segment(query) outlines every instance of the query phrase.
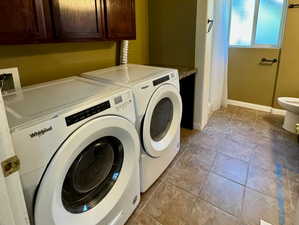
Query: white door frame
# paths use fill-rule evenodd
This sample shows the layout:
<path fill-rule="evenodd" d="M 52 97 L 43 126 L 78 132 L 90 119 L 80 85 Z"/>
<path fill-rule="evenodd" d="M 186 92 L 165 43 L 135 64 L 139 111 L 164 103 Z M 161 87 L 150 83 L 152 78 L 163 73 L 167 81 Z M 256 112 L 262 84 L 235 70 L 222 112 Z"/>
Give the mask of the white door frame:
<path fill-rule="evenodd" d="M 208 51 L 212 51 L 207 49 L 206 50 L 207 44 L 207 24 L 209 17 L 209 11 L 213 10 L 213 4 L 214 0 L 198 0 L 197 3 L 196 33 L 195 59 L 195 66 L 198 70 L 198 73 L 196 77 L 196 81 L 195 86 L 196 86 L 195 95 L 195 106 L 194 129 L 202 130 L 206 125 L 208 121 L 209 117 L 209 104 L 210 82 L 210 72 L 209 74 L 210 66 L 210 60 L 207 56 Z M 213 35 L 213 33 L 209 33 L 209 35 Z"/>
<path fill-rule="evenodd" d="M 0 200 L 2 201 L 3 207 L 0 208 L 0 224 L 19 225 L 28 225 L 30 224 L 27 211 L 20 179 L 19 172 L 16 172 L 4 178 L 3 170 L 0 168 Z M 0 163 L 7 159 L 11 157 L 15 156 L 15 153 L 7 119 L 3 98 L 0 90 Z"/>

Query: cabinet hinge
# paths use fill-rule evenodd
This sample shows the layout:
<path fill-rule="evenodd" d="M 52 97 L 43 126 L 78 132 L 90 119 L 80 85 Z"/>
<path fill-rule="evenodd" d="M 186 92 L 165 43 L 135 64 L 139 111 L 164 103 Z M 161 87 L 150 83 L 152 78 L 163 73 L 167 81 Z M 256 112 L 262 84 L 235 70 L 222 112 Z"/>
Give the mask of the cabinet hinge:
<path fill-rule="evenodd" d="M 7 159 L 1 162 L 2 169 L 3 171 L 4 177 L 7 177 L 12 174 L 20 170 L 20 161 L 18 157 L 17 156 L 13 156 L 13 157 Z"/>

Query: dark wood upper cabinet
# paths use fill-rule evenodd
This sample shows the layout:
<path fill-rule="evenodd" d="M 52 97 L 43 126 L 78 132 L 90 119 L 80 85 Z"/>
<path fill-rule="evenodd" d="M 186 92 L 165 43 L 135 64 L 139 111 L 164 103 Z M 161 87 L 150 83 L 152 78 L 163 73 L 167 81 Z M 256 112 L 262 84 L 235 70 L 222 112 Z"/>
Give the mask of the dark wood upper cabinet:
<path fill-rule="evenodd" d="M 108 40 L 136 39 L 135 10 L 135 5 L 134 0 L 0 0 L 0 44 L 13 44 L 36 43 L 68 41 Z"/>
<path fill-rule="evenodd" d="M 54 34 L 55 38 L 64 40 L 81 39 L 103 39 L 105 30 L 104 25 L 104 15 L 103 0 L 52 0 L 52 8 L 53 20 Z"/>
<path fill-rule="evenodd" d="M 7 43 L 11 44 L 24 43 L 32 43 L 39 42 L 45 39 L 47 34 L 46 29 L 46 20 L 44 4 L 43 0 L 0 0 L 0 43 Z"/>
<path fill-rule="evenodd" d="M 135 1 L 133 0 L 105 0 L 106 8 L 107 9 L 106 16 L 107 35 L 108 39 L 135 39 L 136 37 L 135 13 Z"/>

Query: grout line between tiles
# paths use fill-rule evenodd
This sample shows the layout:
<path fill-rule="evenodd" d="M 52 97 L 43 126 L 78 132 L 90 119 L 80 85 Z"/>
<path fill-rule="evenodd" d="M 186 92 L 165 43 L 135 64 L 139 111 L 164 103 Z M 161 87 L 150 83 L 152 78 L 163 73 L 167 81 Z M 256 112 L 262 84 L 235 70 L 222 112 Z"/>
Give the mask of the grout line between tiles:
<path fill-rule="evenodd" d="M 231 178 L 226 177 L 223 175 L 222 175 L 215 171 L 211 171 L 211 173 L 216 174 L 216 175 L 221 177 L 234 183 L 240 185 L 244 187 L 246 187 L 246 184 L 243 184 L 231 179 Z"/>
<path fill-rule="evenodd" d="M 250 163 L 248 163 L 247 172 L 245 185 L 242 198 L 241 209 L 240 219 L 243 221 L 243 213 L 245 201 L 245 197 L 246 193 L 247 185 L 249 173 L 249 169 Z"/>
<path fill-rule="evenodd" d="M 204 199 L 202 197 L 198 197 L 197 201 L 203 201 L 211 205 L 219 210 L 224 212 L 229 215 L 234 217 L 235 218 L 240 219 L 240 217 L 236 216 L 229 212 L 221 208 L 214 203 Z"/>
<path fill-rule="evenodd" d="M 143 206 L 143 207 L 140 208 L 140 212 L 141 210 L 142 212 L 149 203 L 153 197 L 156 192 L 162 184 L 163 183 L 165 182 L 162 180 L 158 181 L 160 180 L 155 181 L 159 183 L 155 184 L 152 185 L 156 185 L 158 186 L 154 187 L 151 188 L 155 188 L 152 192 L 148 198 L 145 202 Z"/>
<path fill-rule="evenodd" d="M 200 197 L 200 195 L 203 190 L 205 185 L 208 181 L 208 178 L 211 172 L 211 170 L 215 162 L 216 158 L 216 153 L 212 163 L 211 164 L 211 165 L 208 170 L 206 170 L 207 172 L 206 179 L 203 183 L 200 189 L 198 196 L 183 188 L 178 186 L 167 180 L 166 182 L 167 182 L 172 185 L 181 190 L 188 193 L 189 194 L 195 197 L 195 199 L 193 203 L 192 210 L 196 205 L 196 203 L 198 199 L 202 199 Z M 186 154 L 186 152 L 189 150 L 185 150 L 185 152 L 181 155 Z M 218 207 L 215 208 L 219 209 Z M 177 160 L 176 164 L 178 162 Z"/>
<path fill-rule="evenodd" d="M 147 216 L 151 218 L 158 223 L 160 224 L 158 225 L 163 225 L 162 222 L 161 222 L 157 219 L 151 215 L 149 214 L 144 210 L 142 210 L 142 213 L 146 214 Z"/>
<path fill-rule="evenodd" d="M 191 206 L 192 210 L 193 210 L 196 205 L 196 202 L 199 197 L 190 192 L 191 191 L 185 190 L 186 189 L 180 187 L 176 185 L 171 182 L 170 182 L 167 180 L 164 182 L 167 183 L 172 186 L 173 186 L 181 191 L 185 192 L 190 195 L 194 197 L 195 197 L 195 198 L 192 203 L 192 208 Z M 159 221 L 158 222 L 162 224 L 160 225 L 164 225 Z"/>
<path fill-rule="evenodd" d="M 243 187 L 243 188 L 241 207 L 240 215 L 239 216 L 243 215 L 242 214 L 242 213 L 244 202 L 246 187 L 246 186 L 239 183 L 223 176 L 216 173 L 212 171 L 209 173 L 213 173 L 216 174 L 216 175 L 221 177 L 227 180 L 239 185 Z M 226 212 L 231 215 L 237 218 L 240 218 L 230 213 L 223 209 L 219 208 L 220 207 L 214 204 L 215 203 L 209 202 L 210 201 L 204 199 L 200 197 L 199 197 L 200 199 L 205 200 L 205 201 L 210 203 L 216 207 L 216 208 L 221 209 L 221 210 Z"/>
<path fill-rule="evenodd" d="M 195 198 L 199 198 L 201 192 L 206 181 L 204 183 L 200 188 L 199 194 L 197 195 L 186 189 L 182 187 L 178 186 L 174 183 L 170 181 L 169 182 L 168 178 L 166 182 L 169 184 L 174 186 L 179 189 L 184 191 L 185 192 L 186 192 L 191 195 L 195 197 Z M 207 179 L 209 175 L 209 172 L 206 176 Z"/>
<path fill-rule="evenodd" d="M 181 157 L 185 154 L 188 149 L 185 149 L 182 153 L 177 155 L 175 159 L 175 163 L 174 161 L 173 165 L 169 165 L 161 176 L 166 176 L 166 178 L 161 177 L 163 178 L 162 179 L 158 178 L 156 182 L 159 182 L 156 187 L 154 187 L 155 189 L 150 195 L 147 200 L 144 204 L 142 208 L 140 208 L 140 211 L 144 211 L 145 208 L 149 203 L 153 197 L 154 195 L 162 184 L 163 183 L 167 182 L 170 183 L 167 178 L 169 170 L 168 172 L 168 170 L 172 168 L 177 164 Z M 186 145 L 185 147 L 187 147 Z M 154 183 L 153 185 L 155 185 Z"/>
<path fill-rule="evenodd" d="M 248 186 L 246 186 L 247 189 L 251 189 L 250 190 L 258 193 L 265 196 L 266 197 L 268 197 L 276 200 L 276 197 L 272 196 L 273 195 L 266 194 L 262 192 L 252 188 Z"/>
<path fill-rule="evenodd" d="M 168 180 L 169 175 L 169 171 L 166 171 L 165 177 L 161 181 L 153 192 L 149 197 L 149 198 L 142 208 L 142 211 L 147 214 L 144 209 L 150 202 L 162 183 L 167 183 L 197 198 L 193 203 L 193 207 L 195 207 L 196 202 L 201 200 L 207 202 L 216 208 L 238 219 L 242 219 L 245 201 L 246 190 L 249 189 L 256 192 L 269 197 L 275 200 L 275 197 L 266 194 L 254 189 L 247 186 L 248 182 L 249 174 L 249 169 L 253 162 L 256 150 L 259 145 L 260 144 L 256 144 L 254 148 L 250 148 L 252 152 L 250 159 L 248 162 L 238 158 L 229 156 L 229 157 L 238 159 L 247 163 L 246 177 L 245 184 L 241 184 L 214 171 L 213 171 L 216 161 L 217 155 L 221 153 L 227 155 L 220 151 L 216 151 L 216 154 L 210 166 L 207 171 L 207 178 L 212 174 L 216 174 L 221 177 L 225 179 L 240 185 L 243 187 L 243 192 L 241 206 L 241 211 L 239 216 L 232 215 L 232 214 L 220 208 L 215 204 L 204 199 L 200 196 L 205 188 L 208 181 L 208 179 L 203 181 L 199 191 L 199 196 L 196 195 L 185 189 L 174 184 Z M 170 168 L 175 167 L 181 159 L 190 149 L 190 139 L 186 138 L 188 144 L 185 144 L 183 152 L 180 154 L 174 163 Z M 232 129 L 232 125 L 231 122 L 238 112 L 233 112 L 227 123 L 228 129 Z M 254 125 L 254 132 L 257 133 L 258 114 L 255 110 L 255 117 L 253 121 Z M 221 129 L 216 131 L 229 137 L 226 131 L 221 133 Z M 288 186 L 289 188 L 289 172 L 287 170 Z M 243 143 L 236 140 L 229 138 L 233 141 L 241 144 Z M 154 218 L 156 222 L 161 222 Z M 149 216 L 153 218 L 150 214 Z M 243 119 L 240 121 L 244 121 Z"/>

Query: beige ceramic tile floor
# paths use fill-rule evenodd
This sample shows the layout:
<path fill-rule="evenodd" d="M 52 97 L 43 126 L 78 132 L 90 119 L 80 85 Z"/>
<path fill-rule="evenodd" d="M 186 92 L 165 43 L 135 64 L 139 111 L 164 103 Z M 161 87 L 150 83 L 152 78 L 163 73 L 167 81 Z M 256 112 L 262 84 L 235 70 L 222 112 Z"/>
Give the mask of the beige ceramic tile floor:
<path fill-rule="evenodd" d="M 281 129 L 283 117 L 237 107 L 229 106 L 228 108 L 215 112 L 212 116 L 207 127 L 202 132 L 182 130 L 182 138 L 181 151 L 170 166 L 148 192 L 142 195 L 142 199 L 138 208 L 127 223 L 129 225 L 259 225 L 260 218 L 274 225 L 292 225 L 296 202 L 299 195 L 299 149 L 296 136 L 290 134 Z"/>

